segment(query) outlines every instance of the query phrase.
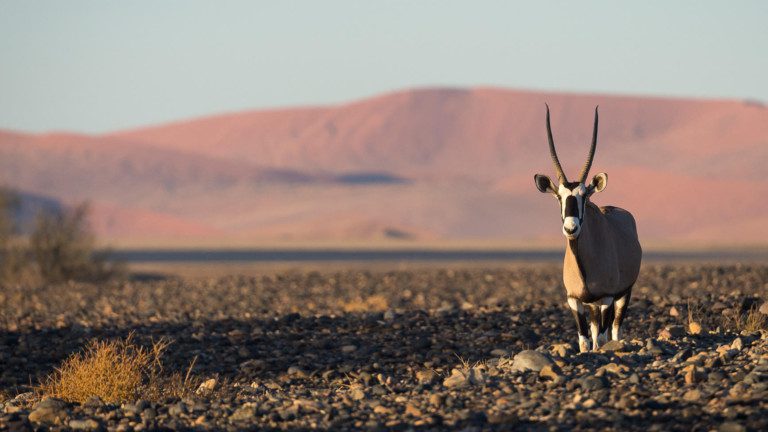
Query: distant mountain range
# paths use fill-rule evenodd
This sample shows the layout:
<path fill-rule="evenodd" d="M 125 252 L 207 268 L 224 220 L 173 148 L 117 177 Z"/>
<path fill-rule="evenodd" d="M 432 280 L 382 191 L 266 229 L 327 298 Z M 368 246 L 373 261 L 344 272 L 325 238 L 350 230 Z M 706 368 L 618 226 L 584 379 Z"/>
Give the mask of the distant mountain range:
<path fill-rule="evenodd" d="M 534 188 L 533 173 L 553 174 L 546 143 L 544 102 L 551 106 L 554 137 L 566 172 L 573 178 L 584 162 L 590 141 L 594 105 L 600 105 L 600 132 L 592 173 L 608 172 L 608 188 L 593 199 L 599 205 L 611 204 L 629 209 L 637 217 L 641 239 L 650 243 L 767 245 L 768 209 L 768 109 L 760 103 L 530 92 L 493 88 L 459 89 L 436 88 L 402 91 L 342 105 L 234 113 L 97 136 L 59 133 L 35 135 L 0 130 L 0 182 L 25 194 L 67 204 L 89 199 L 93 207 L 92 223 L 99 236 L 118 243 L 253 242 L 301 241 L 362 242 L 390 239 L 405 242 L 452 240 L 524 244 L 551 244 L 562 241 L 557 204 Z"/>

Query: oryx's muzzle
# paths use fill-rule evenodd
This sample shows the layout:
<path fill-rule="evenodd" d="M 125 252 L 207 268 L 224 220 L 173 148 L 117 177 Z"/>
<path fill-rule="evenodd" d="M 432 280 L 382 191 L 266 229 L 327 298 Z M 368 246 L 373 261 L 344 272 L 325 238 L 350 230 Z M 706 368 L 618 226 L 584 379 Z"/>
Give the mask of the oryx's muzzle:
<path fill-rule="evenodd" d="M 578 198 L 572 195 L 565 198 L 563 213 L 563 228 L 562 226 L 563 233 L 567 238 L 572 239 L 577 238 L 581 230 L 581 217 Z"/>
<path fill-rule="evenodd" d="M 570 240 L 577 238 L 581 230 L 583 218 L 583 197 L 577 193 L 571 195 L 571 192 L 562 186 L 561 191 L 562 194 L 560 199 L 562 207 L 562 217 L 563 223 L 562 230 L 564 235 Z"/>

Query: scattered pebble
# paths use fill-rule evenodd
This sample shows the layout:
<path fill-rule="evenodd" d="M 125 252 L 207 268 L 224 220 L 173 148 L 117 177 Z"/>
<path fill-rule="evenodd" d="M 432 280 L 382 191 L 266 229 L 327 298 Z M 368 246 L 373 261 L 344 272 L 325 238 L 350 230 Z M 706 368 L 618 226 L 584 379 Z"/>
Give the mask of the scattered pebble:
<path fill-rule="evenodd" d="M 549 357 L 542 353 L 531 350 L 524 350 L 514 356 L 513 362 L 510 370 L 519 372 L 531 370 L 534 371 L 541 371 L 545 366 L 552 365 L 553 361 Z"/>
<path fill-rule="evenodd" d="M 93 419 L 73 419 L 75 420 L 70 420 L 68 424 L 70 428 L 74 430 L 93 431 L 99 430 L 100 426 L 99 422 Z"/>
<path fill-rule="evenodd" d="M 625 346 L 624 342 L 616 340 L 611 340 L 603 344 L 600 348 L 600 350 L 604 352 L 621 351 L 625 351 Z"/>
<path fill-rule="evenodd" d="M 758 312 L 765 315 L 768 315 L 768 301 L 766 301 L 759 307 Z"/>
<path fill-rule="evenodd" d="M 201 383 L 195 392 L 200 395 L 204 395 L 211 394 L 215 389 L 218 381 L 214 378 L 210 378 Z"/>
<path fill-rule="evenodd" d="M 699 323 L 695 321 L 691 321 L 688 325 L 688 330 L 690 334 L 697 335 L 702 333 L 703 329 L 702 325 Z"/>

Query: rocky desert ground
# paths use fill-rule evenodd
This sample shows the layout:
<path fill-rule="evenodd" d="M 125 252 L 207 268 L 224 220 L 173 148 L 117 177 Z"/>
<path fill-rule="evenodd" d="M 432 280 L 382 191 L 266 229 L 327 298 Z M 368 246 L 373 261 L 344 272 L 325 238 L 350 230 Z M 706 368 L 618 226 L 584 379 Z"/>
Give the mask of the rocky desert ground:
<path fill-rule="evenodd" d="M 391 271 L 277 271 L 254 275 L 191 280 L 176 278 L 157 280 L 3 288 L 0 327 L 0 430 L 90 430 L 133 431 L 166 429 L 197 430 L 446 430 L 676 430 L 721 431 L 768 430 L 768 265 L 645 265 L 636 284 L 622 342 L 612 342 L 601 351 L 577 354 L 575 325 L 566 305 L 558 264 L 520 264 L 487 269 L 454 267 Z M 190 374 L 195 388 L 183 396 L 109 403 L 95 397 L 81 404 L 42 396 L 35 387 L 71 354 L 80 351 L 89 340 L 123 338 L 132 333 L 135 341 L 146 346 L 162 338 L 172 342 L 163 355 L 164 370 Z"/>

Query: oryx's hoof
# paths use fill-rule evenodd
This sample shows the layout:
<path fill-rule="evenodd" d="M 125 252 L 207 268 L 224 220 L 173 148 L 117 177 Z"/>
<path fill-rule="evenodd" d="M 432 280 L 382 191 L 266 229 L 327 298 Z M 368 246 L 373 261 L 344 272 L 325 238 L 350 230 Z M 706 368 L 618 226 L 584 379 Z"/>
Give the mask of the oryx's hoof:
<path fill-rule="evenodd" d="M 582 353 L 589 352 L 591 346 L 590 342 L 586 337 L 580 336 L 578 346 L 579 344 L 579 352 Z"/>

